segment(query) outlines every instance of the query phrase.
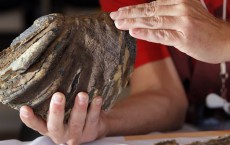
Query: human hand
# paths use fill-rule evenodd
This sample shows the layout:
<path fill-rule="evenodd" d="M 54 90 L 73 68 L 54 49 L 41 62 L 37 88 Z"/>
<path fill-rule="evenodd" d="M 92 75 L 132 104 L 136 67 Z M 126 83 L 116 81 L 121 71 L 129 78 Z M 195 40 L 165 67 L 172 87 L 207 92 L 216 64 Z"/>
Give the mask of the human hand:
<path fill-rule="evenodd" d="M 41 134 L 49 137 L 57 144 L 67 143 L 69 145 L 77 145 L 82 143 L 89 142 L 106 135 L 106 127 L 105 115 L 103 111 L 101 111 L 102 99 L 101 97 L 94 97 L 87 114 L 88 102 L 89 98 L 87 94 L 82 92 L 77 95 L 75 99 L 75 103 L 72 109 L 68 123 L 67 125 L 63 123 L 64 119 L 64 115 L 65 97 L 62 93 L 55 93 L 52 97 L 50 105 L 49 114 L 47 120 L 47 122 L 43 120 L 39 117 L 35 115 L 30 107 L 26 106 L 21 107 L 20 112 L 20 117 L 23 122 L 29 127 L 37 131 Z"/>
<path fill-rule="evenodd" d="M 230 60 L 230 24 L 216 18 L 207 11 L 202 5 L 200 1 L 196 0 L 158 0 L 152 2 L 138 5 L 121 8 L 117 11 L 110 14 L 111 18 L 115 20 L 115 24 L 118 29 L 125 30 L 129 30 L 131 36 L 148 41 L 176 47 L 176 48 L 185 53 L 199 60 L 206 62 L 213 63 L 217 63 Z"/>

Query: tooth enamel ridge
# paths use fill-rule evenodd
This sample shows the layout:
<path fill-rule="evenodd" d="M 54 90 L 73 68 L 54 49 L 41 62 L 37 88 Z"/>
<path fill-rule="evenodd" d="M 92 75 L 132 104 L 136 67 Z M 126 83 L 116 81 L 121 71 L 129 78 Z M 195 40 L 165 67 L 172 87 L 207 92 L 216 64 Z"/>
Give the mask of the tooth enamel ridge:
<path fill-rule="evenodd" d="M 43 119 L 46 119 L 50 101 L 52 94 L 59 91 L 65 94 L 66 98 L 66 119 L 68 119 L 76 94 L 81 91 L 88 92 L 90 97 L 90 103 L 95 96 L 99 95 L 103 97 L 103 104 L 102 108 L 105 110 L 111 106 L 121 91 L 127 84 L 133 68 L 135 57 L 135 41 L 127 32 L 116 29 L 113 22 L 109 17 L 107 13 L 101 13 L 99 14 L 75 17 L 70 17 L 59 14 L 53 14 L 41 17 L 34 22 L 34 24 L 14 40 L 11 45 L 0 53 L 0 101 L 17 110 L 23 105 L 27 105 L 32 107 L 36 114 L 40 115 Z"/>

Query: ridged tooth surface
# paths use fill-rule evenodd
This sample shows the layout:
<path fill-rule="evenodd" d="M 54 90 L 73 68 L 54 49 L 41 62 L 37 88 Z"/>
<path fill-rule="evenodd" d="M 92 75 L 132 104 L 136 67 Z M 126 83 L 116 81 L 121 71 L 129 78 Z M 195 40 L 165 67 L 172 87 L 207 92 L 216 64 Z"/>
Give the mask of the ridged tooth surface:
<path fill-rule="evenodd" d="M 129 36 L 128 32 L 120 31 L 116 29 L 113 22 L 106 13 L 99 14 L 77 17 L 70 17 L 59 14 L 55 14 L 44 16 L 36 20 L 33 25 L 13 41 L 10 47 L 0 53 L 0 101 L 7 104 L 13 108 L 18 109 L 23 105 L 28 105 L 32 107 L 36 113 L 46 119 L 49 107 L 50 99 L 53 93 L 59 91 L 64 93 L 66 97 L 66 120 L 73 105 L 74 99 L 77 93 L 81 91 L 89 92 L 91 102 L 93 97 L 99 95 L 104 98 L 103 105 L 103 109 L 109 108 L 120 92 L 126 85 L 133 68 L 135 57 L 135 41 Z"/>

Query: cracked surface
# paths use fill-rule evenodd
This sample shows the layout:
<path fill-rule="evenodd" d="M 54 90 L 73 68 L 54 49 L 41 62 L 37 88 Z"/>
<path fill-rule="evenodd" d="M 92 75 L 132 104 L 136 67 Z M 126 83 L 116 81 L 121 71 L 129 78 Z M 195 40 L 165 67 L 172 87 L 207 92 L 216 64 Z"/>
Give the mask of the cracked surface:
<path fill-rule="evenodd" d="M 35 21 L 33 25 L 24 32 L 13 41 L 10 47 L 0 52 L 0 101 L 15 109 L 19 109 L 23 105 L 28 105 L 32 107 L 37 114 L 46 119 L 51 95 L 58 91 L 63 92 L 66 96 L 66 119 L 69 113 L 73 105 L 74 99 L 77 93 L 81 91 L 88 92 L 90 96 L 90 102 L 94 96 L 99 95 L 103 97 L 103 109 L 108 109 L 124 87 L 126 86 L 133 68 L 135 57 L 135 41 L 129 36 L 128 32 L 121 31 L 116 29 L 113 22 L 106 13 L 102 13 L 93 15 L 76 17 L 70 17 L 59 14 L 53 14 L 41 17 Z"/>

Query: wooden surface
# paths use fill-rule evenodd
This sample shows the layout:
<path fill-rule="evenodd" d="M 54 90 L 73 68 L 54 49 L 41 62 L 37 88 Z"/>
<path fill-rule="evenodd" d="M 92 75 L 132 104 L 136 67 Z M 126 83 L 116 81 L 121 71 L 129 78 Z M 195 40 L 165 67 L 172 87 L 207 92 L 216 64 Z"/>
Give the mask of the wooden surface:
<path fill-rule="evenodd" d="M 230 135 L 230 130 L 225 130 L 223 131 L 208 131 L 192 132 L 186 132 L 170 133 L 155 134 L 149 135 L 132 136 L 126 136 L 125 139 L 126 141 L 139 140 L 157 139 L 176 138 L 183 137 L 187 138 L 192 137 L 210 137 L 221 136 Z"/>

